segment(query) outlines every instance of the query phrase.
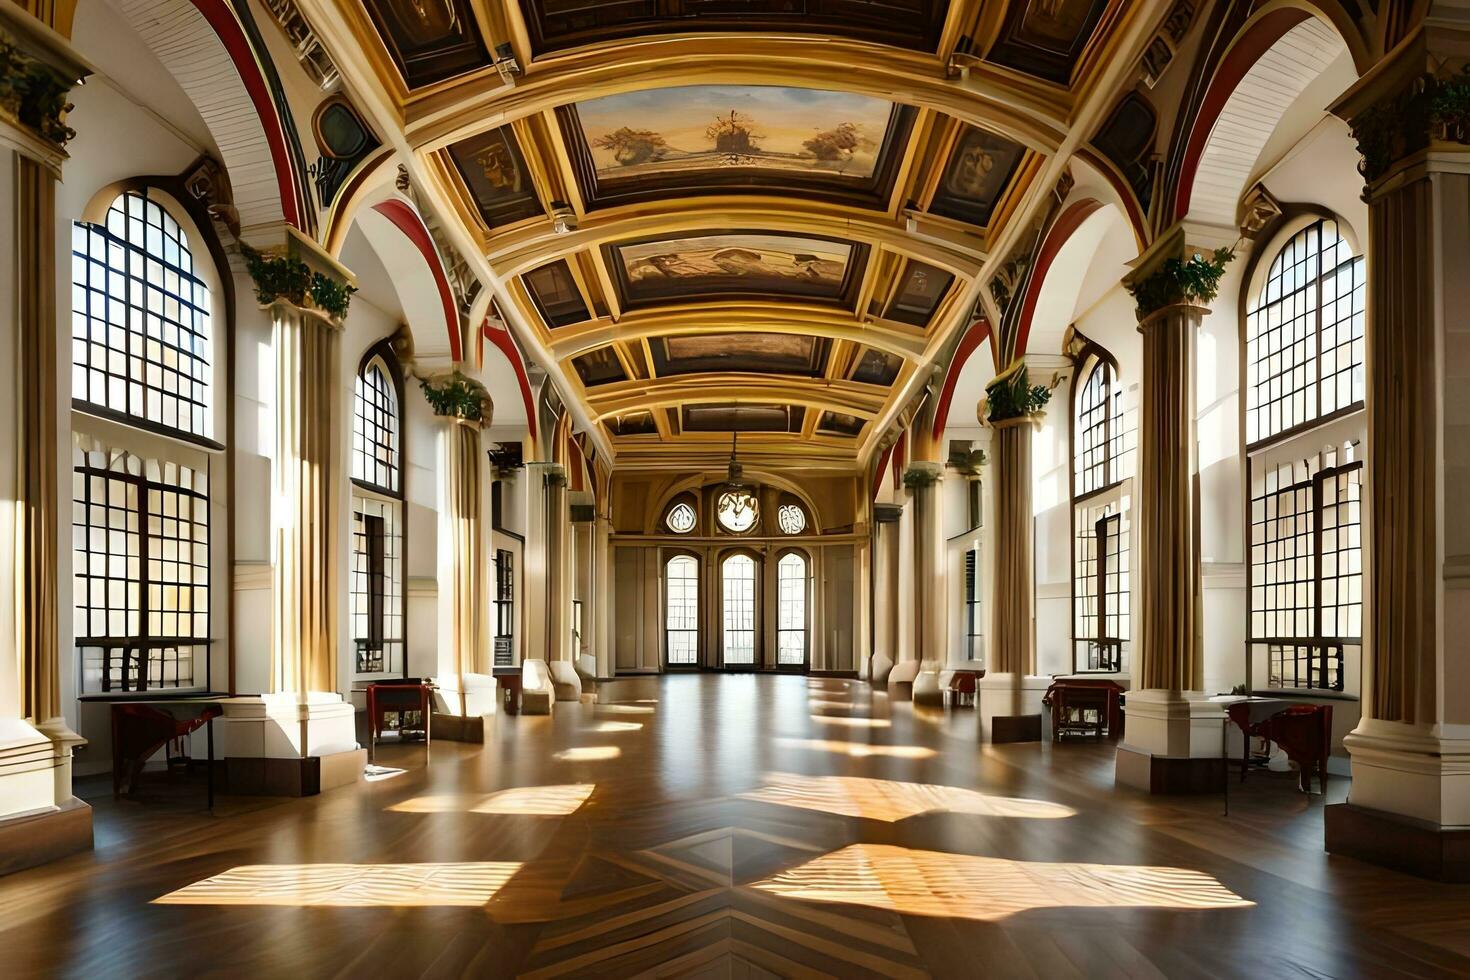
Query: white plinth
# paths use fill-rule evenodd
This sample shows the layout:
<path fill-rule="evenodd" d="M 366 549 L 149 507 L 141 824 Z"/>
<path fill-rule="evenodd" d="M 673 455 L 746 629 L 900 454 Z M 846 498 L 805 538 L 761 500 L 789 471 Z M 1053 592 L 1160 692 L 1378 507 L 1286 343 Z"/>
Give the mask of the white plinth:
<path fill-rule="evenodd" d="M 1348 802 L 1355 806 L 1421 820 L 1441 828 L 1470 828 L 1470 726 L 1438 726 L 1433 729 L 1365 718 L 1343 741 L 1351 759 L 1352 781 Z"/>
<path fill-rule="evenodd" d="M 1044 739 L 1046 728 L 1042 700 L 1051 682 L 1051 677 L 1008 673 L 988 673 L 977 682 L 976 707 L 982 739 L 990 740 L 995 718 L 1043 716 L 1042 735 Z"/>
<path fill-rule="evenodd" d="M 580 701 L 582 690 L 582 681 L 572 663 L 563 661 L 554 661 L 547 664 L 550 675 L 556 701 Z"/>
<path fill-rule="evenodd" d="M 335 692 L 309 692 L 303 694 L 285 693 L 230 698 L 223 701 L 224 758 L 297 759 L 328 756 L 357 751 L 354 706 Z"/>
<path fill-rule="evenodd" d="M 885 686 L 894 667 L 894 662 L 887 654 L 880 652 L 872 656 L 870 663 L 868 679 L 873 686 Z"/>
<path fill-rule="evenodd" d="M 1200 692 L 1170 692 L 1158 690 L 1138 690 L 1127 693 L 1124 748 L 1145 755 L 1169 759 L 1218 758 L 1223 756 L 1225 709 L 1235 698 L 1210 699 Z"/>
<path fill-rule="evenodd" d="M 545 661 L 534 659 L 526 659 L 522 665 L 522 687 L 520 713 L 524 715 L 543 715 L 550 714 L 555 700 L 555 690 L 549 667 Z"/>
<path fill-rule="evenodd" d="M 436 690 L 434 696 L 436 713 L 464 717 L 482 717 L 496 714 L 499 709 L 500 700 L 498 684 L 492 674 L 468 673 L 463 676 L 463 683 L 458 675 L 445 675 L 434 679 Z"/>

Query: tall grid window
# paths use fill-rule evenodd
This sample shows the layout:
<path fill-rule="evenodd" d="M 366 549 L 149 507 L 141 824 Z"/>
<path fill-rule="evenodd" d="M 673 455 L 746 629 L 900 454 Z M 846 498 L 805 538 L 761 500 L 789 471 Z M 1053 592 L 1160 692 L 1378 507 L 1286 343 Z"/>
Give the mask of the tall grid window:
<path fill-rule="evenodd" d="M 966 658 L 971 661 L 981 660 L 981 636 L 982 630 L 979 563 L 980 553 L 979 548 L 972 548 L 964 554 L 964 594 L 966 649 Z"/>
<path fill-rule="evenodd" d="M 366 676 L 401 676 L 404 669 L 404 624 L 402 582 L 402 539 L 398 502 L 375 497 L 355 496 L 354 501 L 352 561 L 349 592 L 350 612 L 356 658 L 356 674 Z"/>
<path fill-rule="evenodd" d="M 349 581 L 350 621 L 356 658 L 355 675 L 362 679 L 406 676 L 406 645 L 404 557 L 405 546 L 402 471 L 402 420 L 397 384 L 387 361 L 387 343 L 382 341 L 364 357 L 355 380 L 351 464 L 353 514 L 351 566 Z"/>
<path fill-rule="evenodd" d="M 1345 658 L 1360 651 L 1362 614 L 1361 465 L 1332 450 L 1301 462 L 1270 468 L 1253 481 L 1251 506 L 1250 641 L 1254 665 L 1263 665 L 1268 687 L 1343 690 Z"/>
<path fill-rule="evenodd" d="M 698 662 L 698 624 L 699 608 L 698 585 L 698 563 L 692 556 L 678 555 L 668 561 L 666 567 L 666 640 L 668 664 L 672 666 L 695 666 Z"/>
<path fill-rule="evenodd" d="M 495 619 L 494 652 L 494 665 L 498 667 L 513 666 L 514 606 L 514 557 L 511 551 L 504 549 L 497 549 L 494 563 L 496 580 L 494 605 Z"/>
<path fill-rule="evenodd" d="M 204 471 L 175 463 L 149 460 L 115 449 L 76 450 L 73 471 L 74 631 L 81 662 L 81 693 L 104 693 L 204 687 L 208 682 L 210 555 L 208 476 Z"/>
<path fill-rule="evenodd" d="M 1117 672 L 1122 669 L 1122 648 L 1129 635 L 1131 583 L 1128 548 L 1129 524 L 1127 502 L 1125 498 L 1102 505 L 1078 508 L 1074 557 L 1074 669 L 1081 671 Z"/>
<path fill-rule="evenodd" d="M 777 565 L 777 598 L 778 602 L 777 643 L 777 658 L 779 666 L 802 666 L 806 663 L 807 632 L 806 621 L 807 561 L 802 555 L 792 552 L 782 556 Z"/>
<path fill-rule="evenodd" d="M 172 431 L 205 438 L 213 435 L 210 409 L 211 297 L 209 286 L 196 272 L 194 258 L 183 229 L 145 189 L 123 193 L 110 206 L 104 225 L 76 222 L 73 227 L 72 322 L 72 389 L 74 399 L 90 407 Z"/>
<path fill-rule="evenodd" d="M 755 560 L 745 555 L 734 555 L 725 560 L 722 567 L 723 603 L 723 662 L 726 666 L 737 665 L 751 665 L 755 664 L 756 598 Z"/>
<path fill-rule="evenodd" d="M 1115 377 L 1113 368 L 1107 361 L 1098 359 L 1089 374 L 1077 398 L 1075 429 L 1074 474 L 1074 495 L 1081 496 L 1092 493 L 1121 481 L 1126 436 L 1122 418 L 1122 390 Z"/>
<path fill-rule="evenodd" d="M 1324 218 L 1291 237 L 1272 262 L 1263 288 L 1248 309 L 1246 324 L 1247 403 L 1246 420 L 1247 444 L 1253 444 L 1362 403 L 1364 396 L 1366 270 L 1363 260 L 1342 236 L 1336 221 Z"/>
<path fill-rule="evenodd" d="M 352 479 L 389 493 L 398 493 L 400 466 L 399 442 L 400 422 L 396 388 L 387 367 L 380 358 L 374 357 L 365 364 L 355 380 Z"/>

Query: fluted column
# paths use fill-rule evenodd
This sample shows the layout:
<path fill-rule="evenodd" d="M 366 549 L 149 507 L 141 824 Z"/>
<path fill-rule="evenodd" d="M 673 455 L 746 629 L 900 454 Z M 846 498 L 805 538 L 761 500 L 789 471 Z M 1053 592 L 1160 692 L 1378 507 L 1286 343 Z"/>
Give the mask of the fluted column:
<path fill-rule="evenodd" d="M 945 589 L 944 543 L 940 487 L 943 474 L 942 464 L 931 461 L 913 462 L 903 476 L 912 496 L 914 509 L 914 557 L 915 649 L 920 666 L 914 680 L 913 697 L 915 703 L 930 705 L 943 704 L 937 676 L 947 660 L 947 593 Z"/>
<path fill-rule="evenodd" d="M 994 624 L 987 666 L 988 672 L 1024 676 L 1034 673 L 1036 660 L 1034 630 L 1034 581 L 1032 535 L 1032 440 L 1035 424 L 1030 417 L 1024 416 L 991 423 L 997 480 L 995 495 L 995 573 Z"/>
<path fill-rule="evenodd" d="M 873 613 L 874 631 L 872 656 L 869 662 L 868 680 L 875 685 L 886 685 L 889 674 L 896 662 L 898 645 L 898 564 L 900 527 L 898 510 L 892 505 L 875 505 L 875 541 L 873 551 Z"/>
<path fill-rule="evenodd" d="M 1222 746 L 1223 708 L 1203 693 L 1201 578 L 1199 551 L 1195 384 L 1197 336 L 1207 309 L 1199 304 L 1213 298 L 1215 286 L 1233 253 L 1218 250 L 1208 257 L 1187 247 L 1182 230 L 1160 241 L 1125 282 L 1137 301 L 1143 355 L 1139 425 L 1139 457 L 1133 492 L 1138 515 L 1133 525 L 1133 574 L 1139 599 L 1133 611 L 1137 638 L 1126 731 L 1115 762 L 1117 781 L 1155 793 L 1217 792 L 1225 773 Z"/>
<path fill-rule="evenodd" d="M 0 212 L 8 210 L 12 220 L 0 229 L 0 358 L 12 372 L 0 403 L 0 435 L 9 447 L 0 466 L 0 482 L 6 506 L 0 510 L 0 629 L 6 630 L 9 653 L 0 663 L 0 873 L 42 863 L 91 846 L 91 809 L 72 793 L 72 752 L 84 742 L 68 725 L 63 712 L 74 692 L 63 693 L 58 592 L 60 503 L 57 335 L 62 326 L 57 317 L 56 187 L 67 155 L 63 147 L 72 134 L 62 119 L 65 110 L 35 96 L 56 85 L 63 94 L 85 73 L 61 39 L 45 33 L 24 9 L 7 4 L 0 12 L 0 38 L 16 44 L 0 67 L 0 84 L 15 102 L 0 99 Z"/>
<path fill-rule="evenodd" d="M 438 679 L 446 712 L 462 717 L 479 716 L 494 710 L 493 685 L 484 677 L 491 673 L 492 658 L 489 635 L 490 593 L 484 512 L 486 456 L 482 444 L 482 427 L 493 419 L 493 405 L 481 384 L 458 373 L 422 379 L 419 386 L 439 422 L 438 445 L 439 491 L 437 537 L 439 633 Z M 461 731 L 462 726 L 445 724 L 446 735 L 474 739 L 478 733 Z"/>
<path fill-rule="evenodd" d="M 337 390 L 340 354 L 340 324 L 322 313 L 279 298 L 268 305 L 272 321 L 276 374 L 276 429 L 272 520 L 274 537 L 272 691 L 297 694 L 303 702 L 309 692 L 328 692 L 337 690 L 338 563 L 335 559 L 339 514 L 334 487 L 343 477 L 338 458 Z"/>
<path fill-rule="evenodd" d="M 1143 337 L 1142 401 L 1139 417 L 1139 463 L 1135 487 L 1138 517 L 1133 527 L 1139 607 L 1134 612 L 1138 635 L 1135 678 L 1137 689 L 1176 692 L 1199 691 L 1204 683 L 1200 634 L 1201 571 L 1197 532 L 1195 362 L 1196 339 L 1205 308 L 1176 303 L 1142 318 L 1138 328 Z"/>
<path fill-rule="evenodd" d="M 1366 394 L 1368 432 L 1362 721 L 1344 741 L 1351 757 L 1352 781 L 1347 803 L 1326 808 L 1326 849 L 1443 880 L 1470 880 L 1470 688 L 1470 664 L 1465 638 L 1470 631 L 1470 512 L 1461 504 L 1470 469 L 1470 315 L 1470 136 L 1459 126 L 1470 106 L 1462 81 L 1470 50 L 1470 32 L 1430 24 L 1411 37 L 1389 62 L 1354 86 L 1332 110 L 1350 121 L 1361 152 L 1369 210 Z"/>

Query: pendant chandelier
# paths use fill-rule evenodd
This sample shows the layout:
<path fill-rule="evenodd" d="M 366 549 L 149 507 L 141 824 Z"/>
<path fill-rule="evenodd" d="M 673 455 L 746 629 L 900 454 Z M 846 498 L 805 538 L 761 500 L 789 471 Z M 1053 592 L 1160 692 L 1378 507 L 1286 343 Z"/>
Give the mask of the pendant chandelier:
<path fill-rule="evenodd" d="M 737 427 L 732 436 L 732 452 L 727 468 L 727 478 L 721 489 L 717 502 L 717 517 L 723 527 L 735 533 L 741 533 L 750 529 L 756 522 L 758 515 L 758 502 L 754 494 L 743 478 L 743 469 L 738 460 L 738 418 Z"/>

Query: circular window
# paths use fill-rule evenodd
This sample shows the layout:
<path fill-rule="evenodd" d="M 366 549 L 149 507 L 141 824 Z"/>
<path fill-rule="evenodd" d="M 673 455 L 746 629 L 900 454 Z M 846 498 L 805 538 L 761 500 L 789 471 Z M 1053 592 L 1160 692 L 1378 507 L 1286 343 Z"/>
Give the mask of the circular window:
<path fill-rule="evenodd" d="M 754 495 L 745 490 L 729 490 L 720 495 L 717 502 L 717 518 L 722 527 L 733 533 L 743 533 L 753 527 L 758 517 L 758 503 Z"/>
<path fill-rule="evenodd" d="M 777 522 L 779 527 L 782 532 L 789 535 L 801 534 L 806 528 L 806 518 L 802 508 L 794 504 L 782 504 L 778 511 Z"/>
<path fill-rule="evenodd" d="M 696 522 L 696 516 L 692 507 L 687 502 L 680 502 L 669 511 L 665 521 L 671 531 L 682 534 L 692 531 Z"/>

